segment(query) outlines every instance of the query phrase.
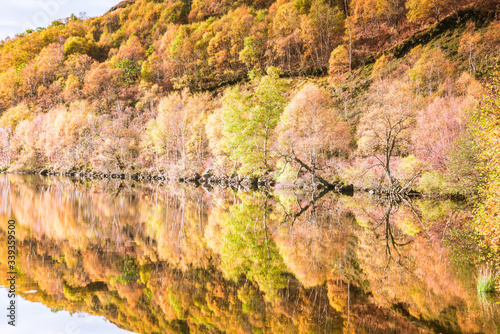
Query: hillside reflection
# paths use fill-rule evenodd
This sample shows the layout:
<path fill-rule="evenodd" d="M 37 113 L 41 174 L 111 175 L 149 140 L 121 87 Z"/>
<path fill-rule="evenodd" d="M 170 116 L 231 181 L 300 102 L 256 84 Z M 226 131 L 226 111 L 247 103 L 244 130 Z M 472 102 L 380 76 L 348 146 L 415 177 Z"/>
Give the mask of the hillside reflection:
<path fill-rule="evenodd" d="M 22 291 L 37 290 L 22 296 L 28 300 L 42 303 L 55 310 L 81 311 L 102 316 L 122 328 L 139 333 L 217 332 L 238 333 L 348 333 L 371 332 L 382 333 L 473 332 L 497 333 L 500 328 L 500 314 L 496 296 L 477 296 L 476 274 L 485 259 L 462 228 L 470 213 L 464 205 L 446 201 L 421 200 L 390 205 L 365 196 L 343 197 L 329 193 L 321 196 L 286 193 L 239 193 L 228 190 L 216 190 L 212 193 L 192 188 L 129 184 L 112 181 L 74 184 L 69 179 L 0 175 L 0 221 L 16 220 L 19 245 L 18 261 Z M 2 283 L 6 280 L 6 247 L 1 247 Z M 0 224 L 0 243 L 6 245 L 6 224 Z"/>

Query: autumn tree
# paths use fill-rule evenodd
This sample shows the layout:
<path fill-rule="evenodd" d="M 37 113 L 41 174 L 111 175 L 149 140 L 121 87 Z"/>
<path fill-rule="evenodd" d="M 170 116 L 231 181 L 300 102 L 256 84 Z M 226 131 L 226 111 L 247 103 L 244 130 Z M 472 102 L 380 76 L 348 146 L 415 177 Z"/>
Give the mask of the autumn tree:
<path fill-rule="evenodd" d="M 218 108 L 207 118 L 206 125 L 206 135 L 208 139 L 208 143 L 210 151 L 214 157 L 213 162 L 213 168 L 218 172 L 224 172 L 230 169 L 230 166 L 233 165 L 229 157 L 229 151 L 227 147 L 224 132 L 224 126 L 223 113 L 222 109 Z"/>
<path fill-rule="evenodd" d="M 152 154 L 154 166 L 160 170 L 168 166 L 179 165 L 183 171 L 188 167 L 188 163 L 192 161 L 196 161 L 198 166 L 206 155 L 208 143 L 205 133 L 205 122 L 210 106 L 209 94 L 198 94 L 196 95 L 190 94 L 186 88 L 180 93 L 172 93 L 160 100 L 156 118 L 148 123 L 146 132 L 142 139 L 141 145 Z"/>
<path fill-rule="evenodd" d="M 497 53 L 499 49 L 500 43 L 500 22 L 493 22 L 489 26 L 484 33 L 482 42 L 479 46 L 479 54 L 482 54 L 483 56 L 479 58 L 481 60 L 478 65 L 479 70 L 482 74 L 486 74 L 495 68 L 496 63 L 496 59 L 494 57 L 484 56 Z M 478 31 L 475 32 L 478 33 Z"/>
<path fill-rule="evenodd" d="M 345 18 L 342 12 L 336 7 L 332 7 L 323 0 L 314 0 L 311 5 L 307 16 L 303 16 L 301 25 L 302 37 L 305 42 L 304 54 L 302 58 L 302 67 L 306 68 L 309 67 L 321 68 L 327 66 L 332 51 L 336 44 L 339 44 L 344 31 L 344 24 Z"/>
<path fill-rule="evenodd" d="M 8 168 L 11 162 L 11 141 L 12 133 L 11 129 L 3 127 L 0 127 L 0 168 Z"/>
<path fill-rule="evenodd" d="M 281 4 L 273 14 L 270 29 L 270 45 L 274 52 L 275 58 L 271 60 L 273 64 L 284 70 L 291 71 L 295 71 L 303 55 L 303 48 L 304 42 L 300 33 L 301 17 L 299 11 L 293 2 Z"/>
<path fill-rule="evenodd" d="M 282 114 L 278 128 L 280 144 L 283 148 L 285 156 L 299 165 L 297 176 L 303 168 L 312 174 L 313 178 L 317 178 L 316 174 L 318 170 L 322 170 L 326 167 L 326 161 L 334 155 L 347 152 L 350 140 L 350 133 L 347 124 L 341 120 L 332 105 L 332 101 L 328 93 L 314 84 L 308 84 L 301 89 L 292 99 Z"/>
<path fill-rule="evenodd" d="M 407 16 L 410 21 L 416 21 L 425 20 L 432 17 L 437 21 L 439 21 L 444 11 L 450 2 L 446 0 L 423 0 L 425 1 L 417 0 L 408 0 L 406 3 L 406 7 L 408 11 Z"/>
<path fill-rule="evenodd" d="M 474 76 L 476 74 L 476 70 L 478 59 L 479 46 L 482 41 L 482 35 L 475 31 L 475 25 L 470 21 L 467 25 L 466 30 L 460 40 L 460 44 L 458 52 L 463 56 L 466 57 L 468 62 L 470 75 Z"/>
<path fill-rule="evenodd" d="M 208 17 L 212 16 L 216 17 L 221 15 L 225 10 L 230 9 L 233 2 L 228 0 L 219 1 L 203 0 L 194 0 L 191 2 L 190 9 L 189 18 L 194 21 L 195 20 L 203 20 Z"/>
<path fill-rule="evenodd" d="M 500 243 L 500 234 L 498 233 L 500 226 L 500 157 L 498 153 L 500 146 L 500 125 L 499 127 L 500 104 L 498 98 L 500 87 L 500 76 L 498 70 L 495 70 L 491 77 L 487 86 L 487 93 L 483 98 L 481 103 L 475 113 L 474 118 L 475 122 L 473 131 L 477 137 L 480 163 L 479 167 L 482 178 L 479 189 L 480 201 L 475 210 L 474 219 L 475 227 L 481 234 L 485 236 L 486 241 L 494 250 L 498 250 Z"/>
<path fill-rule="evenodd" d="M 220 117 L 223 121 L 222 137 L 212 136 L 212 140 L 219 140 L 223 143 L 211 143 L 212 147 L 220 145 L 232 161 L 238 164 L 240 174 L 266 174 L 272 171 L 275 155 L 272 149 L 275 134 L 274 130 L 285 106 L 286 100 L 283 94 L 285 87 L 284 83 L 279 79 L 279 70 L 270 67 L 266 76 L 255 75 L 252 80 L 254 85 L 253 91 L 246 91 L 237 86 L 226 90 L 222 100 L 223 106 L 210 118 Z"/>
<path fill-rule="evenodd" d="M 390 57 L 384 54 L 378 58 L 375 62 L 371 75 L 373 79 L 382 79 L 387 75 L 390 70 L 389 62 L 391 61 Z"/>
<path fill-rule="evenodd" d="M 64 54 L 62 45 L 58 43 L 53 43 L 48 46 L 42 50 L 36 59 L 36 68 L 38 77 L 40 77 L 41 84 L 44 85 L 48 83 L 53 81 L 61 70 L 61 66 L 63 62 L 64 58 Z"/>
<path fill-rule="evenodd" d="M 98 104 L 102 110 L 109 110 L 118 97 L 120 82 L 120 77 L 122 76 L 123 70 L 119 69 L 110 69 L 108 64 L 102 63 L 92 68 L 86 75 L 84 81 L 83 93 Z"/>
<path fill-rule="evenodd" d="M 381 12 L 378 7 L 378 4 L 382 2 L 376 0 L 353 0 L 351 3 L 352 12 L 352 16 L 357 25 L 362 27 L 366 32 L 368 28 L 373 39 L 374 36 L 374 28 L 380 29 Z"/>
<path fill-rule="evenodd" d="M 254 23 L 254 17 L 246 6 L 242 6 L 236 10 L 230 12 L 222 18 L 214 23 L 211 27 L 214 35 L 210 40 L 207 47 L 208 57 L 208 64 L 214 69 L 216 82 L 228 82 L 242 77 L 246 71 L 240 59 L 240 55 L 245 46 L 245 37 L 252 31 L 252 27 Z M 247 48 L 252 48 L 251 42 L 255 42 L 255 39 L 246 39 Z"/>
<path fill-rule="evenodd" d="M 466 110 L 473 106 L 473 99 L 469 98 L 451 98 L 437 98 L 430 104 L 419 112 L 417 118 L 416 127 L 413 135 L 414 151 L 417 156 L 424 160 L 429 162 L 437 169 L 442 169 L 446 168 L 449 151 L 462 132 L 464 132 L 466 127 Z"/>
<path fill-rule="evenodd" d="M 343 45 L 341 45 L 332 51 L 329 61 L 329 81 L 335 86 L 341 87 L 343 83 L 346 76 L 350 69 L 350 65 L 349 50 Z"/>
<path fill-rule="evenodd" d="M 210 40 L 210 34 L 206 34 L 206 24 L 195 27 L 171 25 L 168 29 L 160 41 L 159 46 L 150 59 L 157 55 L 161 58 L 150 64 L 154 67 L 151 70 L 168 80 L 162 84 L 164 85 L 177 88 L 182 88 L 186 87 L 199 89 L 203 87 L 208 79 L 214 74 L 208 66 L 208 60 L 207 47 Z M 163 71 L 163 76 L 158 72 Z"/>
<path fill-rule="evenodd" d="M 415 125 L 415 102 L 408 98 L 408 91 L 401 88 L 405 86 L 403 82 L 394 82 L 389 84 L 387 81 L 380 81 L 372 90 L 372 97 L 374 102 L 360 120 L 360 124 L 358 128 L 358 150 L 363 155 L 373 156 L 377 162 L 377 166 L 383 169 L 385 175 L 386 189 L 390 194 L 397 194 L 408 190 L 410 184 L 400 185 L 398 180 L 393 175 L 392 170 L 391 159 L 397 155 L 404 155 L 409 153 L 411 132 Z"/>
<path fill-rule="evenodd" d="M 64 52 L 66 56 L 74 54 L 87 55 L 91 57 L 95 57 L 96 53 L 96 47 L 92 41 L 87 39 L 83 37 L 76 36 L 72 36 L 65 41 L 64 48 Z"/>
<path fill-rule="evenodd" d="M 113 173 L 130 173 L 138 167 L 139 163 L 138 159 L 140 154 L 140 150 L 141 134 L 145 126 L 144 121 L 141 117 L 134 117 L 133 109 L 127 108 L 123 108 L 118 103 L 114 109 L 99 118 L 99 135 L 95 141 L 96 154 L 92 158 L 92 163 L 93 167 L 104 172 Z"/>
<path fill-rule="evenodd" d="M 39 86 L 37 90 L 37 110 L 49 110 L 54 107 L 64 102 L 64 97 L 63 99 L 62 93 L 64 86 L 64 79 L 60 77 L 60 79 L 48 84 Z"/>
<path fill-rule="evenodd" d="M 3 113 L 0 118 L 0 127 L 4 128 L 8 128 L 12 131 L 14 131 L 18 124 L 24 120 L 28 120 L 32 118 L 32 114 L 26 103 L 22 103 L 14 107 L 10 108 Z"/>
<path fill-rule="evenodd" d="M 12 68 L 0 74 L 0 107 L 4 110 L 17 104 L 21 102 L 21 99 L 19 87 L 21 83 L 20 74 L 22 68 Z"/>
<path fill-rule="evenodd" d="M 405 0 L 379 0 L 377 3 L 377 7 L 378 11 L 386 20 L 387 24 L 396 28 L 397 29 L 399 28 L 399 24 L 405 8 Z"/>
<path fill-rule="evenodd" d="M 64 62 L 64 71 L 65 75 L 69 76 L 73 76 L 83 83 L 85 76 L 95 62 L 92 58 L 87 55 L 76 54 L 72 54 L 68 56 Z"/>
<path fill-rule="evenodd" d="M 417 93 L 424 95 L 431 95 L 436 92 L 445 90 L 444 89 L 445 84 L 455 77 L 456 73 L 454 63 L 446 58 L 442 51 L 437 48 L 425 48 L 413 68 L 409 71 L 409 75 L 412 80 Z"/>
<path fill-rule="evenodd" d="M 44 162 L 44 156 L 42 150 L 41 139 L 40 135 L 43 131 L 43 127 L 45 123 L 45 114 L 39 114 L 31 120 L 24 120 L 19 123 L 14 131 L 11 146 L 12 151 L 16 158 L 16 165 L 21 168 L 27 166 L 38 166 Z"/>
<path fill-rule="evenodd" d="M 48 163 L 53 167 L 60 168 L 76 166 L 78 164 L 86 164 L 90 159 L 95 148 L 98 128 L 96 118 L 92 113 L 92 109 L 85 100 L 71 103 L 69 110 L 62 107 L 52 109 L 46 115 L 44 130 L 40 135 L 43 151 Z"/>
<path fill-rule="evenodd" d="M 80 81 L 75 76 L 71 75 L 69 75 L 65 83 L 62 94 L 65 100 L 65 101 L 70 102 L 79 98 L 80 98 L 81 94 L 81 89 L 82 85 Z"/>
<path fill-rule="evenodd" d="M 20 80 L 19 91 L 18 89 L 19 94 L 25 98 L 35 98 L 37 93 L 38 88 L 40 84 L 40 79 L 37 72 L 36 66 L 34 60 L 24 65 L 20 71 L 20 77 L 19 75 Z"/>

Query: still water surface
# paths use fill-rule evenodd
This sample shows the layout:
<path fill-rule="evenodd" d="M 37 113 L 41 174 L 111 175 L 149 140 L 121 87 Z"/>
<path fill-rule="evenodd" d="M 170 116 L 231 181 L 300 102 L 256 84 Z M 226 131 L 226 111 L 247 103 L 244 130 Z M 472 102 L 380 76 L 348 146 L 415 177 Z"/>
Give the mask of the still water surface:
<path fill-rule="evenodd" d="M 104 332 L 171 333 L 500 333 L 499 296 L 477 293 L 477 276 L 492 265 L 466 230 L 470 209 L 466 204 L 447 201 L 415 200 L 394 204 L 363 195 L 341 196 L 335 194 L 249 193 L 218 189 L 208 190 L 189 187 L 124 183 L 113 180 L 84 182 L 61 178 L 43 178 L 31 176 L 0 175 L 0 246 L 1 284 L 6 285 L 7 247 L 6 226 L 9 219 L 16 219 L 18 248 L 18 290 L 23 301 L 37 307 L 19 306 L 20 321 L 38 324 L 39 333 L 67 333 L 61 327 L 71 315 L 91 315 L 95 330 L 78 327 L 79 334 Z M 53 324 L 39 320 L 37 306 L 53 312 Z M 0 310 L 7 302 L 5 295 L 0 293 Z"/>

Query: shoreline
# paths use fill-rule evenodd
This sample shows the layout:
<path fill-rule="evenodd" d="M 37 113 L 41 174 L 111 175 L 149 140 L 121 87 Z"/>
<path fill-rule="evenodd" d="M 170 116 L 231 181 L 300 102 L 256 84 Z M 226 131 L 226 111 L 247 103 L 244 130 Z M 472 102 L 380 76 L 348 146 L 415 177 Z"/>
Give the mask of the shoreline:
<path fill-rule="evenodd" d="M 273 189 L 280 190 L 330 191 L 351 197 L 355 193 L 365 193 L 376 196 L 383 197 L 389 195 L 381 189 L 367 188 L 359 188 L 355 187 L 351 184 L 345 184 L 341 182 L 334 182 L 331 187 L 326 187 L 320 183 L 313 183 L 309 181 L 305 181 L 295 184 L 291 182 L 278 182 L 272 178 L 230 175 L 216 175 L 209 173 L 200 174 L 195 172 L 193 175 L 175 178 L 168 177 L 166 174 L 140 173 L 107 173 L 88 171 L 77 171 L 73 169 L 69 171 L 63 172 L 45 168 L 41 169 L 33 170 L 9 171 L 8 169 L 0 169 L 0 174 L 52 176 L 69 177 L 78 179 L 95 180 L 102 180 L 109 179 L 140 182 L 175 182 L 179 184 L 189 184 L 195 187 L 202 187 L 207 189 L 216 188 L 230 188 L 242 191 L 268 191 Z M 439 200 L 466 201 L 468 197 L 464 195 L 458 194 L 422 193 L 411 189 L 405 196 L 411 198 L 425 198 Z"/>

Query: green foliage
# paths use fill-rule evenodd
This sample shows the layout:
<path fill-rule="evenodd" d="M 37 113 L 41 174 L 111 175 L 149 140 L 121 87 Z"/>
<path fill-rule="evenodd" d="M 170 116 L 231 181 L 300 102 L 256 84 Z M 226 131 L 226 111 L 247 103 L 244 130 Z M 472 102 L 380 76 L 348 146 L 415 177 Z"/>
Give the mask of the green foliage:
<path fill-rule="evenodd" d="M 243 50 L 240 51 L 239 55 L 239 59 L 243 62 L 249 67 L 252 68 L 259 62 L 260 54 L 261 53 L 258 45 L 255 40 L 252 36 L 248 36 L 250 37 L 245 37 L 244 42 L 244 46 Z"/>
<path fill-rule="evenodd" d="M 135 84 L 139 78 L 142 70 L 142 62 L 138 63 L 132 60 L 125 59 L 123 60 L 115 60 L 115 66 L 123 71 L 122 77 L 124 84 L 130 87 Z M 146 75 L 147 74 L 147 70 L 145 70 Z"/>
<path fill-rule="evenodd" d="M 224 124 L 223 137 L 227 153 L 231 160 L 239 164 L 239 172 L 243 174 L 253 174 L 257 175 L 266 174 L 272 171 L 276 158 L 272 149 L 273 140 L 275 136 L 274 130 L 283 111 L 287 100 L 284 94 L 286 87 L 285 82 L 279 79 L 279 70 L 275 68 L 268 68 L 268 75 L 255 77 L 252 81 L 254 86 L 253 91 L 244 91 L 238 86 L 227 90 L 222 100 L 223 106 L 221 111 Z"/>
<path fill-rule="evenodd" d="M 225 223 L 229 232 L 223 236 L 224 244 L 222 248 L 222 262 L 221 267 L 228 277 L 236 281 L 243 275 L 258 284 L 261 290 L 265 293 L 268 300 L 273 300 L 277 298 L 279 289 L 285 287 L 287 282 L 286 267 L 276 245 L 272 239 L 267 225 L 272 217 L 271 209 L 264 195 L 257 201 L 251 198 L 243 198 L 242 203 L 232 206 L 228 214 L 228 218 Z M 252 301 L 248 300 L 247 304 Z"/>
<path fill-rule="evenodd" d="M 449 193 L 451 187 L 449 183 L 447 182 L 446 177 L 442 172 L 433 170 L 433 171 L 424 172 L 419 181 L 417 189 L 420 192 L 428 194 L 444 194 Z"/>
<path fill-rule="evenodd" d="M 495 292 L 495 284 L 496 280 L 494 276 L 488 275 L 483 275 L 478 278 L 477 287 L 478 292 L 483 293 L 491 293 Z"/>
<path fill-rule="evenodd" d="M 135 263 L 135 259 L 126 257 L 122 259 L 121 270 L 121 274 L 115 277 L 114 280 L 115 282 L 124 283 L 131 283 L 136 282 L 139 277 L 139 270 L 136 265 Z"/>

